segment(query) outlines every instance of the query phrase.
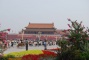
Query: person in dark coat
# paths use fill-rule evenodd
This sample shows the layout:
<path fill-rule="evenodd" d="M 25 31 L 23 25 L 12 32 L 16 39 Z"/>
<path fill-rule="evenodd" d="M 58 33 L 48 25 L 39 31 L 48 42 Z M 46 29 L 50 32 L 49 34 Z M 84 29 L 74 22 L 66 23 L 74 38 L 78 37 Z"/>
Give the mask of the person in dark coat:
<path fill-rule="evenodd" d="M 26 52 L 28 49 L 28 40 L 26 38 L 25 42 L 26 46 Z"/>

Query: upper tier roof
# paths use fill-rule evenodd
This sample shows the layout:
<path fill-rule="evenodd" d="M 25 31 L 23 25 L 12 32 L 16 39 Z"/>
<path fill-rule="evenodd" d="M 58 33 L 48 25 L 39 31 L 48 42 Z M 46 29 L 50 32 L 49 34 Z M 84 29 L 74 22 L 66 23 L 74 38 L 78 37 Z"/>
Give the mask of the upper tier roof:
<path fill-rule="evenodd" d="M 25 28 L 54 28 L 54 23 L 29 23 L 27 27 Z"/>

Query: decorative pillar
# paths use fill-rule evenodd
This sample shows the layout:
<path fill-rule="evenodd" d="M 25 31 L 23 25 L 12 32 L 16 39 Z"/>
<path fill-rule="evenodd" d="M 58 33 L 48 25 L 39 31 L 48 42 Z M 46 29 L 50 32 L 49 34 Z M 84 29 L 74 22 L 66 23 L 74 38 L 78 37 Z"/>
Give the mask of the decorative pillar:
<path fill-rule="evenodd" d="M 24 31 L 22 29 L 22 41 L 24 38 Z"/>

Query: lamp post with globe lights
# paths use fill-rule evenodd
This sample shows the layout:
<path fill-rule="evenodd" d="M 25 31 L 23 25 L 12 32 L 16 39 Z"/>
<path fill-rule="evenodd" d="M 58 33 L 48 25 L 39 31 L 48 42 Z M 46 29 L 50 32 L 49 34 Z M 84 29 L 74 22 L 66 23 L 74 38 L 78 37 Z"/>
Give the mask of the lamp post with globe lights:
<path fill-rule="evenodd" d="M 42 32 L 38 32 L 39 40 L 40 42 L 41 33 Z"/>
<path fill-rule="evenodd" d="M 37 44 L 39 47 L 39 43 L 42 31 L 41 33 L 39 30 L 38 35 Z"/>

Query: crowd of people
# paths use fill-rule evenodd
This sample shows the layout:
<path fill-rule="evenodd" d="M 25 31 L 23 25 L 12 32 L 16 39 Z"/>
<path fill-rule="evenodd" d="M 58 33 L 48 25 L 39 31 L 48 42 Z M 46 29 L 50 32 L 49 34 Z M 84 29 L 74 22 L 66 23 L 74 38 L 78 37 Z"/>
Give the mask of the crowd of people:
<path fill-rule="evenodd" d="M 3 53 L 4 50 L 2 49 L 6 49 L 5 50 L 12 47 L 17 46 L 17 48 L 22 47 L 22 46 L 26 47 L 26 50 L 28 50 L 28 47 L 30 46 L 33 47 L 31 46 L 39 47 L 37 46 L 41 47 L 39 46 L 44 46 L 45 51 L 47 48 L 47 46 L 57 45 L 55 44 L 57 43 L 56 40 L 35 40 L 23 39 L 25 40 L 17 39 L 19 40 L 15 39 L 17 40 L 12 39 L 14 40 L 9 40 L 3 41 L 5 42 L 0 41 L 0 53 Z"/>
<path fill-rule="evenodd" d="M 28 45 L 31 46 L 41 46 L 45 44 L 51 46 L 52 45 L 56 45 L 56 41 L 54 40 L 55 41 L 43 40 L 27 40 L 28 41 Z M 24 40 L 19 40 L 21 39 L 17 40 L 7 40 L 8 44 L 7 43 L 7 47 L 13 47 L 15 45 L 19 45 L 17 44 L 24 43 L 25 45 L 26 41 L 26 39 Z"/>
<path fill-rule="evenodd" d="M 26 46 L 26 43 L 27 43 L 28 46 L 36 46 L 34 47 L 38 46 L 42 46 L 46 47 L 47 46 L 56 45 L 56 40 L 33 40 L 25 39 L 23 40 L 20 39 L 16 40 L 6 40 L 5 42 L 1 42 L 0 40 L 0 49 L 1 47 L 0 51 L 2 52 L 1 48 L 2 49 L 7 49 L 11 47 L 17 46 L 18 47 Z M 26 41 L 27 41 L 28 42 L 26 42 Z"/>

